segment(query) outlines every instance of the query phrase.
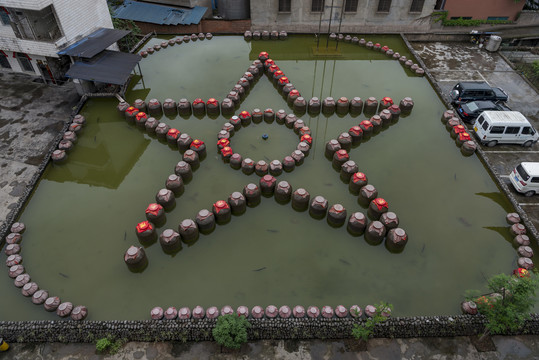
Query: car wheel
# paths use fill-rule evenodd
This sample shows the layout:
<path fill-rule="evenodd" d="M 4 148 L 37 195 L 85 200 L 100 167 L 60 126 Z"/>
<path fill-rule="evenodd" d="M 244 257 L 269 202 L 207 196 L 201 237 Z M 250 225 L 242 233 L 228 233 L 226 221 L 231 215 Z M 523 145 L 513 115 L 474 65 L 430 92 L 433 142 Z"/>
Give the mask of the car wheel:
<path fill-rule="evenodd" d="M 496 146 L 498 142 L 495 140 L 491 140 L 493 141 L 489 141 L 486 145 L 489 147 L 493 147 Z"/>
<path fill-rule="evenodd" d="M 529 191 L 524 194 L 526 197 L 530 197 L 534 195 L 535 195 L 535 191 L 531 190 Z"/>
<path fill-rule="evenodd" d="M 524 147 L 531 147 L 533 143 L 531 140 L 529 140 L 527 141 L 521 145 Z"/>

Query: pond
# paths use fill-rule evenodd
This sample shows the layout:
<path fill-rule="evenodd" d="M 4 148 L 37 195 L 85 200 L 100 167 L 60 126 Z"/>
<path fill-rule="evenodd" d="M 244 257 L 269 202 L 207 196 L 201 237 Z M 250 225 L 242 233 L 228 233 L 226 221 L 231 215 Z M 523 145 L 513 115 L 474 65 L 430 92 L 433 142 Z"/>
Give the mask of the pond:
<path fill-rule="evenodd" d="M 483 289 L 486 277 L 514 269 L 517 258 L 504 216 L 512 210 L 476 156 L 463 157 L 439 119 L 445 108 L 426 78 L 418 77 L 387 56 L 349 43 L 340 43 L 337 52 L 330 56 L 312 55 L 317 43 L 312 36 L 293 36 L 285 41 L 246 41 L 236 36 L 217 36 L 210 40 L 185 43 L 163 49 L 140 62 L 143 78 L 137 77 L 125 96 L 131 104 L 135 99 L 223 99 L 261 51 L 267 51 L 304 97 L 392 98 L 397 102 L 408 95 L 416 102 L 412 113 L 350 151 L 350 155 L 397 215 L 410 240 L 401 254 L 390 253 L 383 244 L 375 246 L 349 234 L 344 226 L 338 229 L 269 198 L 207 235 L 172 256 L 164 253 L 158 243 L 145 248 L 150 263 L 144 273 L 130 273 L 122 258 L 129 245 L 138 245 L 134 226 L 145 219 L 144 211 L 181 158 L 180 153 L 128 123 L 116 111 L 117 99 L 91 99 L 81 111 L 89 122 L 65 165 L 49 165 L 20 218 L 27 226 L 22 245 L 23 263 L 34 282 L 63 300 L 88 306 L 90 320 L 148 319 L 152 307 L 268 305 L 364 306 L 383 300 L 394 304 L 394 314 L 400 316 L 457 314 L 462 296 L 467 289 Z M 195 172 L 161 229 L 176 229 L 183 219 L 194 218 L 198 211 L 259 180 L 257 174 L 246 175 L 224 163 L 217 152 L 217 134 L 228 118 L 178 118 L 163 117 L 159 120 L 206 142 L 208 155 Z M 322 195 L 332 204 L 341 203 L 349 213 L 365 211 L 324 155 L 325 143 L 366 118 L 361 116 L 300 116 L 312 130 L 313 146 L 301 167 L 277 177 L 277 181 L 287 180 L 294 189 L 304 187 L 313 196 Z M 281 160 L 295 149 L 299 137 L 283 125 L 262 123 L 242 128 L 232 137 L 234 151 L 256 160 Z M 22 296 L 7 276 L 2 276 L 0 285 L 4 290 L 0 302 L 1 320 L 58 319 Z M 261 77 L 236 112 L 257 108 L 292 111 L 266 76 Z M 399 37 L 368 36 L 368 40 L 386 44 L 407 57 L 411 56 Z M 145 47 L 160 43 L 164 38 L 153 38 Z"/>

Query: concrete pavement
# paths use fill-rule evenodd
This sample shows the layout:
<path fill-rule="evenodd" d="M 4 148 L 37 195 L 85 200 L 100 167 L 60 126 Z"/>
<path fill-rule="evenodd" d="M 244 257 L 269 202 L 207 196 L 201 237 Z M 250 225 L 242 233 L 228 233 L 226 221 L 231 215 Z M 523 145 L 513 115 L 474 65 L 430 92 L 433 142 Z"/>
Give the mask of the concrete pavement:
<path fill-rule="evenodd" d="M 115 355 L 96 354 L 95 344 L 13 344 L 8 352 L 0 353 L 0 359 L 5 360 L 39 359 L 43 360 L 56 359 L 60 360 L 133 359 L 147 360 L 160 359 L 186 359 L 209 360 L 250 359 L 273 360 L 308 360 L 345 359 L 386 360 L 397 359 L 410 360 L 433 359 L 445 360 L 454 359 L 478 360 L 511 359 L 539 359 L 539 336 L 516 336 L 512 337 L 494 336 L 492 340 L 496 346 L 497 351 L 478 352 L 468 337 L 444 338 L 376 339 L 369 340 L 366 351 L 358 351 L 355 340 L 341 340 L 337 341 L 327 340 L 298 341 L 270 340 L 246 343 L 240 350 L 221 350 L 220 346 L 213 342 L 187 343 L 146 343 L 134 342 L 128 343 Z"/>

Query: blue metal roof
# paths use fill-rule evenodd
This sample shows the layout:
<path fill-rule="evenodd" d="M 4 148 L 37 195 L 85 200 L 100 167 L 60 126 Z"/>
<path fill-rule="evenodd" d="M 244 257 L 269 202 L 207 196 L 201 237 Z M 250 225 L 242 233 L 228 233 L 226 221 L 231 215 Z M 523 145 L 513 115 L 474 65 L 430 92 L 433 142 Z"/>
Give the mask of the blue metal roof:
<path fill-rule="evenodd" d="M 185 25 L 198 24 L 206 12 L 207 11 L 207 7 L 196 6 L 191 9 L 172 7 L 135 1 L 129 0 L 125 0 L 115 11 L 112 17 L 122 19 L 144 22 L 165 25 Z"/>
<path fill-rule="evenodd" d="M 91 58 L 125 36 L 129 34 L 130 30 L 121 30 L 105 28 L 101 28 L 68 47 L 58 52 L 59 55 L 66 55 L 84 58 Z"/>
<path fill-rule="evenodd" d="M 66 75 L 67 77 L 92 81 L 96 81 L 105 83 L 122 85 L 126 82 L 133 69 L 142 58 L 140 55 L 115 51 L 105 50 L 97 56 L 85 61 L 76 61 L 70 68 Z"/>

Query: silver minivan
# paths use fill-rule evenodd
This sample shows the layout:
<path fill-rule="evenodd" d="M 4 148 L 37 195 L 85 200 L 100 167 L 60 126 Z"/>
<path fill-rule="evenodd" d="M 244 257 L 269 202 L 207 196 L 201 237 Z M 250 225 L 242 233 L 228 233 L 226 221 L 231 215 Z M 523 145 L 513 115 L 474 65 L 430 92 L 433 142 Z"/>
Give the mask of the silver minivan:
<path fill-rule="evenodd" d="M 532 196 L 539 193 L 539 162 L 522 162 L 514 168 L 509 176 L 511 182 L 516 190 L 517 191 L 524 194 L 526 196 Z"/>
<path fill-rule="evenodd" d="M 484 111 L 477 119 L 474 125 L 474 133 L 480 142 L 490 147 L 500 144 L 519 144 L 526 147 L 531 146 L 539 140 L 539 135 L 523 114 L 516 111 Z"/>

